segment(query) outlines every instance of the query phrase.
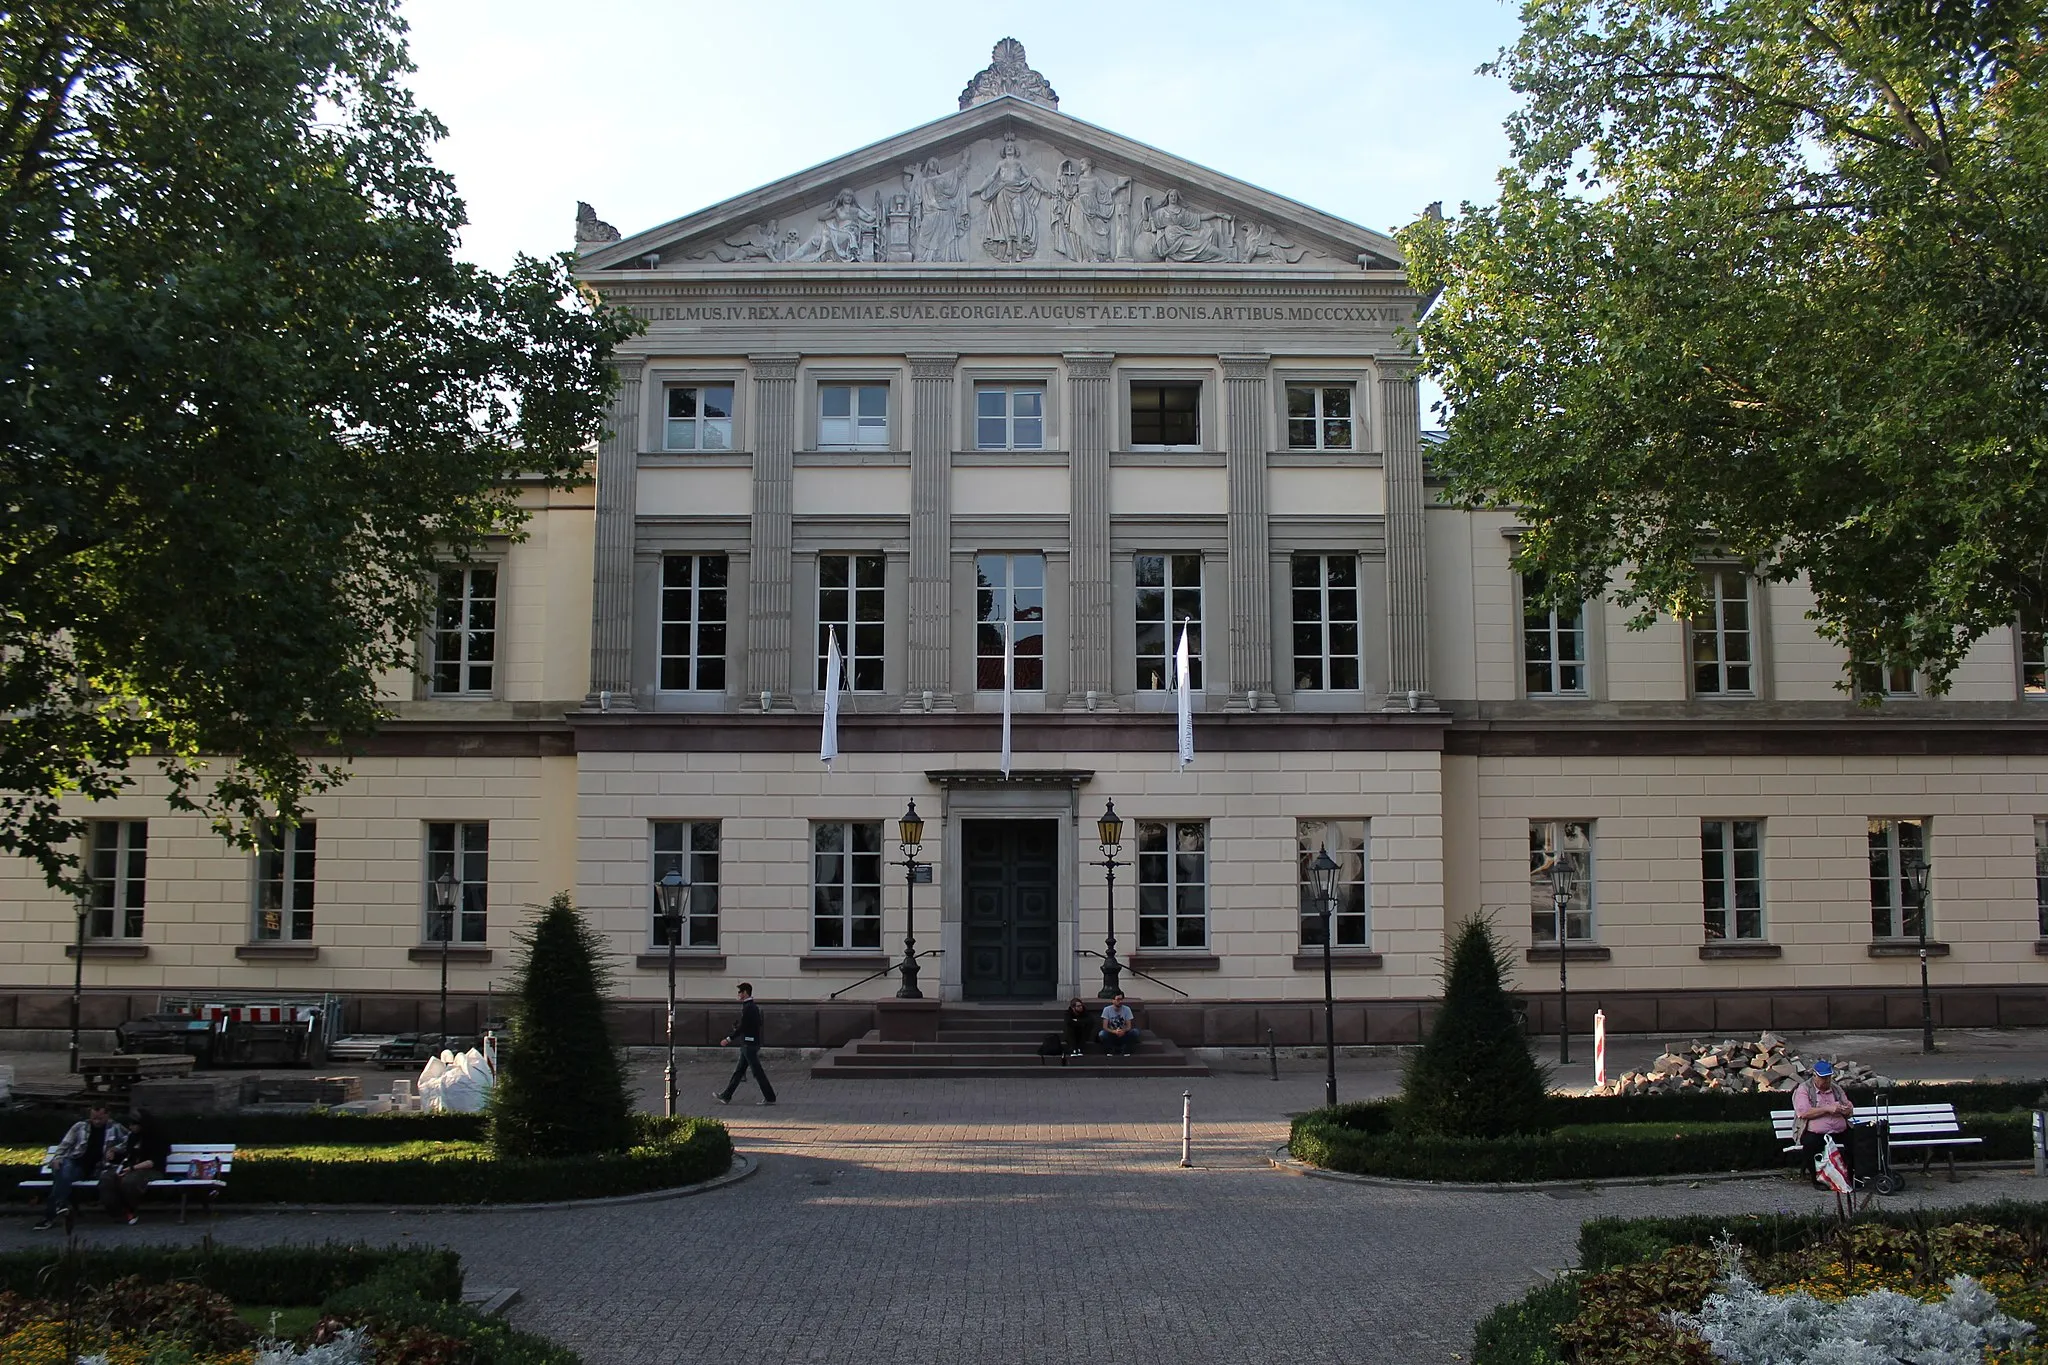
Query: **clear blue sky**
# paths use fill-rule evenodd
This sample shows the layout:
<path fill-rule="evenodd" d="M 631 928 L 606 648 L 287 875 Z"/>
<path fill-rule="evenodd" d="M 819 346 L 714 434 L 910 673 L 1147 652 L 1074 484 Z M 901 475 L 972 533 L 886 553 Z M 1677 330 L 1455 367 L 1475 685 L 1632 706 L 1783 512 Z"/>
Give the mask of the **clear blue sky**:
<path fill-rule="evenodd" d="M 1488 200 L 1507 145 L 1500 125 L 1514 98 L 1501 81 L 1474 73 L 1519 31 L 1515 6 L 1491 0 L 1212 3 L 1181 0 L 1117 3 L 1041 0 L 1030 6 L 978 3 L 653 0 L 407 0 L 418 96 L 451 130 L 436 157 L 456 178 L 471 213 L 464 251 L 487 266 L 571 246 L 574 203 L 583 198 L 628 235 L 947 114 L 998 38 L 1015 36 L 1060 95 L 1062 111 L 1383 232 L 1410 220 L 1430 201 Z"/>

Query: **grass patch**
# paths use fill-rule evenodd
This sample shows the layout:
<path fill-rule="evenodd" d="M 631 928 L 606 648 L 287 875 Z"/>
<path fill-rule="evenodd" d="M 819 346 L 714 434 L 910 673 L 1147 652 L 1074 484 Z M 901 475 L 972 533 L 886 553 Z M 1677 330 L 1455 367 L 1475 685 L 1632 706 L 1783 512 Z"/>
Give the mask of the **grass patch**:
<path fill-rule="evenodd" d="M 237 1305 L 236 1314 L 266 1336 L 284 1340 L 301 1341 L 307 1339 L 322 1317 L 321 1309 L 316 1305 L 267 1305 L 251 1306 Z"/>

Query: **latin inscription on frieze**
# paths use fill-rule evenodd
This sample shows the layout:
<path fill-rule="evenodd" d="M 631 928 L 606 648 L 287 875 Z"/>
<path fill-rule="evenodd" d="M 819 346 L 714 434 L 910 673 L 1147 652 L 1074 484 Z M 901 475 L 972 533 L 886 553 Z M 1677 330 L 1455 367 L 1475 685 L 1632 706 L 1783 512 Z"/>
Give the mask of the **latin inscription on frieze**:
<path fill-rule="evenodd" d="M 786 303 L 670 304 L 625 303 L 620 306 L 646 322 L 709 322 L 762 323 L 851 321 L 858 322 L 1015 322 L 1158 323 L 1277 322 L 1400 325 L 1413 321 L 1411 310 L 1389 306 L 1337 304 L 1085 303 L 850 303 L 792 302 Z"/>

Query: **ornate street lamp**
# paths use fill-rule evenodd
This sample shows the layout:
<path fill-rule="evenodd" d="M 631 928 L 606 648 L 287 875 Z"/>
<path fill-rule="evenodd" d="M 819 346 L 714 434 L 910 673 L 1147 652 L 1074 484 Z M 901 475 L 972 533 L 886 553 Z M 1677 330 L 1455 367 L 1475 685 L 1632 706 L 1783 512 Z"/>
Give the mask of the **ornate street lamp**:
<path fill-rule="evenodd" d="M 1103 857 L 1097 865 L 1104 867 L 1106 878 L 1106 947 L 1103 969 L 1103 983 L 1098 998 L 1111 999 L 1121 991 L 1120 977 L 1122 968 L 1116 956 L 1116 940 L 1114 930 L 1114 884 L 1116 868 L 1127 865 L 1116 858 L 1123 835 L 1123 820 L 1115 813 L 1113 801 L 1107 801 L 1104 815 L 1098 819 L 1099 844 Z"/>
<path fill-rule="evenodd" d="M 450 947 L 454 932 L 458 884 L 452 870 L 445 870 L 432 884 L 440 921 L 440 981 L 439 994 L 440 1040 L 438 1052 L 448 1050 L 448 980 Z"/>
<path fill-rule="evenodd" d="M 681 930 L 692 888 L 677 868 L 671 868 L 655 885 L 663 932 L 667 947 L 668 986 L 666 1035 L 667 1057 L 665 1073 L 665 1114 L 672 1119 L 676 1113 L 677 1087 L 675 1064 L 676 955 Z"/>
<path fill-rule="evenodd" d="M 1930 888 L 1930 865 L 1925 859 L 1916 857 L 1903 868 L 1907 890 L 1916 903 L 1918 923 L 1918 954 L 1920 973 L 1923 1053 L 1934 1053 L 1935 1047 L 1929 978 L 1927 938 L 1927 911 Z"/>
<path fill-rule="evenodd" d="M 74 949 L 74 984 L 70 1007 L 70 1031 L 69 1054 L 70 1073 L 75 1074 L 79 1072 L 81 1057 L 82 972 L 85 955 L 86 928 L 90 907 L 88 898 L 82 894 L 76 901 L 76 937 Z"/>
<path fill-rule="evenodd" d="M 899 820 L 899 840 L 903 857 L 899 861 L 906 873 L 906 928 L 904 944 L 905 955 L 899 970 L 902 979 L 896 998 L 920 1000 L 923 996 L 918 984 L 919 971 L 914 946 L 914 889 L 922 864 L 918 861 L 925 821 L 915 810 L 914 798 L 908 802 L 905 814 Z"/>
<path fill-rule="evenodd" d="M 1332 950 L 1333 915 L 1336 896 L 1336 878 L 1339 868 L 1326 849 L 1319 849 L 1308 870 L 1321 922 L 1325 996 L 1326 1107 L 1335 1107 L 1337 1100 L 1333 1021 L 1334 1017 Z"/>
<path fill-rule="evenodd" d="M 1572 890 L 1573 876 L 1564 852 L 1561 847 L 1553 860 L 1550 871 L 1553 889 L 1556 940 L 1559 953 L 1560 978 L 1559 1031 L 1560 1065 L 1569 1065 L 1568 987 L 1567 968 L 1567 913 Z"/>

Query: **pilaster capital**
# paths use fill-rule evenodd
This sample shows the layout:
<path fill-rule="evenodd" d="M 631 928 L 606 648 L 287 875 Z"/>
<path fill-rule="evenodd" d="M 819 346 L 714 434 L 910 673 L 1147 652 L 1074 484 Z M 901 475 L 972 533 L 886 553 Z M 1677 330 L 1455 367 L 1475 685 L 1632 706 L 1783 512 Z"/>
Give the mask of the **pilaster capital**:
<path fill-rule="evenodd" d="M 796 353 L 778 353 L 755 353 L 747 357 L 753 377 L 757 380 L 770 380 L 793 381 L 796 377 L 800 356 Z"/>
<path fill-rule="evenodd" d="M 645 361 L 638 356 L 628 357 L 615 357 L 609 359 L 606 363 L 621 387 L 636 386 L 642 382 L 645 369 Z"/>
<path fill-rule="evenodd" d="M 1066 364 L 1070 378 L 1084 380 L 1108 380 L 1111 376 L 1115 358 L 1114 353 L 1089 351 L 1085 352 L 1065 352 L 1063 358 Z"/>
<path fill-rule="evenodd" d="M 1375 361 L 1381 382 L 1386 384 L 1401 383 L 1413 383 L 1417 379 L 1422 363 L 1419 356 L 1404 353 L 1377 357 Z"/>
<path fill-rule="evenodd" d="M 957 353 L 935 353 L 924 352 L 908 354 L 913 381 L 952 380 L 955 370 L 959 357 Z"/>
<path fill-rule="evenodd" d="M 1226 380 L 1253 381 L 1264 381 L 1268 376 L 1271 357 L 1263 353 L 1239 353 L 1218 355 Z"/>

